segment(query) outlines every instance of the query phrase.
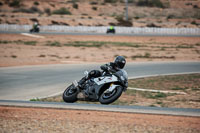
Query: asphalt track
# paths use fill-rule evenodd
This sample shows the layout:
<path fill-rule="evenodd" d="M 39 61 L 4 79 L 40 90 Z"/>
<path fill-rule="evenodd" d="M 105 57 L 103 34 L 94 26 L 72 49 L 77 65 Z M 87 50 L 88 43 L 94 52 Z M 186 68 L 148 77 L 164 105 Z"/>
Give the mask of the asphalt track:
<path fill-rule="evenodd" d="M 77 80 L 84 76 L 84 71 L 87 70 L 89 71 L 95 69 L 99 69 L 100 64 L 59 64 L 55 65 L 45 65 L 33 66 L 11 67 L 5 67 L 0 68 L 0 100 L 29 100 L 33 98 L 38 98 L 45 97 L 58 94 L 63 92 L 64 90 L 72 81 Z M 146 62 L 142 63 L 128 63 L 125 68 L 130 78 L 137 78 L 158 75 L 174 74 L 189 73 L 200 73 L 200 62 Z"/>
<path fill-rule="evenodd" d="M 134 113 L 150 114 L 159 115 L 166 115 L 185 116 L 200 117 L 200 109 L 179 108 L 169 108 L 151 107 L 133 106 L 128 106 L 110 105 L 91 104 L 67 103 L 59 102 L 38 102 L 24 101 L 0 100 L 0 106 L 6 106 L 25 107 L 44 108 L 63 109 L 67 109 L 84 110 L 103 111 L 111 112 L 115 112 Z"/>
<path fill-rule="evenodd" d="M 92 35 L 99 36 L 169 36 L 184 37 L 200 37 L 200 35 L 192 35 L 188 34 L 182 35 L 166 34 L 151 34 L 147 33 L 143 34 L 129 33 L 120 33 L 112 34 L 100 33 L 84 32 L 80 33 L 82 32 L 65 32 L 49 31 L 50 32 L 44 31 L 42 31 L 38 33 L 34 33 L 32 34 L 39 35 L 49 35 L 47 34 L 52 35 L 72 35 L 76 36 L 77 35 L 86 36 L 90 35 L 88 36 Z M 28 31 L 0 31 L 0 34 L 14 34 L 29 33 Z"/>

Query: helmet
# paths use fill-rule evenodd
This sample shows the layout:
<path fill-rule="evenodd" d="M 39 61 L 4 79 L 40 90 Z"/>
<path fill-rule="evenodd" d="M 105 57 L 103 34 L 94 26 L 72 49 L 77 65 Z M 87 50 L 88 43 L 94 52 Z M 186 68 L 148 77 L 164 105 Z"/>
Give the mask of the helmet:
<path fill-rule="evenodd" d="M 117 56 L 114 62 L 117 68 L 123 69 L 126 63 L 126 61 L 124 57 L 122 56 Z"/>

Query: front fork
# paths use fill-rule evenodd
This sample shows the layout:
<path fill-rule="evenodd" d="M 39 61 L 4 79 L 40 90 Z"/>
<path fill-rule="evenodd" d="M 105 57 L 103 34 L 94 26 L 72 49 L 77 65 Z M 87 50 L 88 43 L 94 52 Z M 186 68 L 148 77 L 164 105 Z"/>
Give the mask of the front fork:
<path fill-rule="evenodd" d="M 109 92 L 111 92 L 118 86 L 120 85 L 116 85 L 112 83 L 111 83 L 110 87 L 108 89 Z"/>

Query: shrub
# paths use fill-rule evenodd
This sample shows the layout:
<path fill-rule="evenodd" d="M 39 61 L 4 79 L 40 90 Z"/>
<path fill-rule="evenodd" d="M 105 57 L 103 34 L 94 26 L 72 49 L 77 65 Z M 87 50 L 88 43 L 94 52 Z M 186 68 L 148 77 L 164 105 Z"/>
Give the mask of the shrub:
<path fill-rule="evenodd" d="M 105 3 L 116 3 L 118 1 L 116 0 L 104 0 Z"/>
<path fill-rule="evenodd" d="M 26 45 L 30 45 L 35 46 L 37 42 L 35 41 L 27 41 L 23 43 Z"/>
<path fill-rule="evenodd" d="M 161 28 L 161 26 L 157 26 L 157 25 L 153 23 L 149 23 L 148 25 L 147 23 L 147 27 L 152 27 Z"/>
<path fill-rule="evenodd" d="M 121 16 L 117 16 L 116 19 L 118 22 L 118 24 L 116 25 L 120 26 L 124 26 L 131 27 L 132 25 L 132 24 L 131 20 L 126 21 L 126 20 L 123 19 L 123 15 L 119 15 Z"/>
<path fill-rule="evenodd" d="M 18 12 L 31 13 L 42 13 L 42 11 L 36 7 L 31 7 L 30 9 L 22 8 L 16 9 L 12 12 Z"/>
<path fill-rule="evenodd" d="M 153 93 L 149 95 L 148 94 L 148 98 L 156 99 L 159 98 L 163 98 L 167 97 L 167 94 L 159 92 L 157 93 L 153 94 L 155 93 Z"/>
<path fill-rule="evenodd" d="M 196 25 L 197 25 L 199 24 L 195 22 L 197 21 L 192 21 L 191 24 Z"/>
<path fill-rule="evenodd" d="M 139 19 L 140 17 L 139 16 L 135 16 L 134 19 Z"/>
<path fill-rule="evenodd" d="M 128 3 L 134 3 L 134 0 L 128 0 Z"/>
<path fill-rule="evenodd" d="M 77 3 L 73 3 L 73 8 L 78 9 L 78 4 Z"/>
<path fill-rule="evenodd" d="M 90 2 L 91 5 L 97 5 L 99 3 L 95 2 Z"/>
<path fill-rule="evenodd" d="M 50 8 L 45 8 L 44 11 L 46 14 L 51 15 L 51 12 Z"/>
<path fill-rule="evenodd" d="M 198 9 L 199 9 L 198 5 L 194 5 L 193 8 Z"/>
<path fill-rule="evenodd" d="M 164 8 L 164 7 L 163 3 L 159 0 L 139 0 L 137 3 L 138 6 L 144 6 L 153 7 L 157 7 Z"/>
<path fill-rule="evenodd" d="M 167 16 L 167 19 L 170 19 L 177 18 L 173 15 L 171 14 Z"/>
<path fill-rule="evenodd" d="M 134 3 L 135 0 L 128 0 L 128 3 Z M 125 0 L 120 0 L 120 3 L 125 3 Z"/>
<path fill-rule="evenodd" d="M 40 3 L 36 1 L 35 0 L 34 5 L 38 6 L 39 4 Z"/>
<path fill-rule="evenodd" d="M 37 57 L 45 57 L 47 56 L 42 54 Z"/>
<path fill-rule="evenodd" d="M 59 10 L 54 10 L 53 13 L 54 14 L 67 15 L 71 15 L 71 13 L 68 9 L 63 7 L 64 8 L 57 9 Z"/>
<path fill-rule="evenodd" d="M 92 7 L 93 10 L 97 10 L 97 7 Z"/>
<path fill-rule="evenodd" d="M 72 3 L 79 2 L 79 0 L 72 0 L 68 1 L 68 3 Z"/>
<path fill-rule="evenodd" d="M 11 55 L 12 58 L 17 58 L 17 56 L 15 55 Z"/>
<path fill-rule="evenodd" d="M 34 18 L 29 19 L 33 22 L 37 22 L 39 21 L 35 18 Z"/>
<path fill-rule="evenodd" d="M 38 8 L 34 6 L 29 9 L 31 10 L 35 13 L 42 13 L 42 11 Z"/>
<path fill-rule="evenodd" d="M 49 42 L 45 45 L 49 46 L 52 46 L 61 47 L 61 46 L 60 42 L 55 41 L 53 42 Z"/>
<path fill-rule="evenodd" d="M 20 3 L 21 5 L 20 0 L 13 0 L 10 4 L 9 2 L 9 6 L 12 7 L 20 7 Z"/>

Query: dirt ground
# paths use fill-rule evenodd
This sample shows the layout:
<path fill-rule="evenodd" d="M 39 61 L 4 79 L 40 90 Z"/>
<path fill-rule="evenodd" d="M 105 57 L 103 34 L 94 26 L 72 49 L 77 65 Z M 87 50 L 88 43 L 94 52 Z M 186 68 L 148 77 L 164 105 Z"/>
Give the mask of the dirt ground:
<path fill-rule="evenodd" d="M 71 133 L 77 132 L 82 133 L 128 133 L 136 133 L 140 132 L 145 133 L 200 133 L 200 117 L 188 117 L 176 116 L 154 115 L 143 114 L 123 113 L 91 111 L 67 110 L 52 109 L 38 108 L 28 108 L 6 107 L 0 106 L 0 132 L 5 133 L 25 133 L 29 132 L 34 133 L 46 132 L 51 133 L 62 133 L 66 132 Z"/>
<path fill-rule="evenodd" d="M 7 24 L 32 25 L 36 21 L 41 25 L 56 25 L 79 26 L 108 26 L 112 25 L 117 26 L 123 26 L 127 25 L 123 20 L 124 18 L 125 10 L 124 6 L 125 4 L 123 0 L 113 0 L 116 2 L 104 2 L 107 0 L 63 0 L 34 0 L 28 1 L 24 0 L 20 0 L 18 5 L 16 1 L 14 5 L 11 0 L 2 0 L 0 5 L 1 9 L 0 16 L 0 24 Z M 161 0 L 165 8 L 142 6 L 137 6 L 137 0 L 130 0 L 128 10 L 129 22 L 128 26 L 141 27 L 152 27 L 179 28 L 183 27 L 192 28 L 200 28 L 199 10 L 200 12 L 200 0 Z M 55 11 L 60 11 L 63 7 L 70 13 L 61 13 L 55 14 Z M 154 2 L 155 4 L 158 0 Z"/>
<path fill-rule="evenodd" d="M 85 63 L 108 62 L 112 61 L 117 55 L 121 55 L 125 57 L 128 62 L 153 61 L 200 61 L 200 38 L 196 37 L 151 37 L 129 36 L 103 36 L 87 35 L 83 36 L 75 35 L 49 35 L 37 34 L 36 36 L 43 37 L 41 38 L 32 37 L 19 34 L 0 34 L 0 67 L 7 66 L 36 65 L 41 64 L 51 64 L 74 63 Z"/>

